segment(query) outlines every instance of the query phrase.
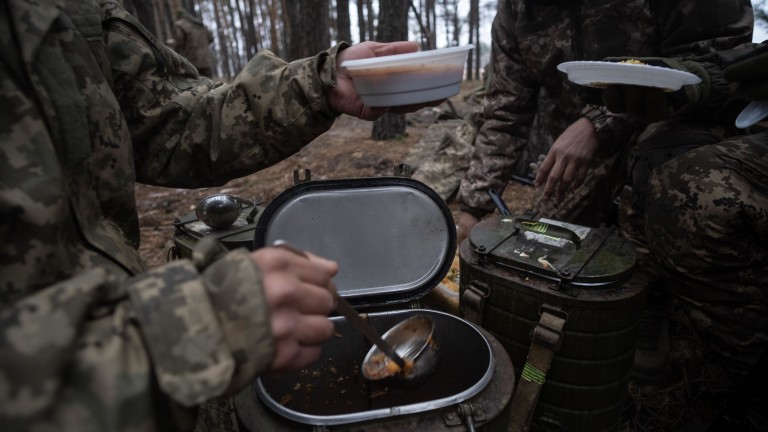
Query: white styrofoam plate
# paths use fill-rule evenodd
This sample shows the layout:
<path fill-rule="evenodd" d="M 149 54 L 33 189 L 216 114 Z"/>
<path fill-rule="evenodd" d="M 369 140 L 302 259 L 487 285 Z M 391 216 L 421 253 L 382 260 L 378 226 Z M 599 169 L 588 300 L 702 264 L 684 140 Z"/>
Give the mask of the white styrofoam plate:
<path fill-rule="evenodd" d="M 602 88 L 612 85 L 630 85 L 659 88 L 671 91 L 679 90 L 683 85 L 699 84 L 702 80 L 697 76 L 691 73 L 670 68 L 641 64 L 593 61 L 574 61 L 558 64 L 557 69 L 567 74 L 569 80 L 577 84 L 594 87 Z"/>
<path fill-rule="evenodd" d="M 760 100 L 762 101 L 754 101 L 747 105 L 738 116 L 735 121 L 735 125 L 739 128 L 747 128 L 759 122 L 768 117 L 768 101 Z"/>
<path fill-rule="evenodd" d="M 346 60 L 340 65 L 346 68 L 353 80 L 356 89 L 362 100 L 366 105 L 374 107 L 402 106 L 442 100 L 458 94 L 463 77 L 466 58 L 473 45 L 463 46 L 355 60 Z"/>

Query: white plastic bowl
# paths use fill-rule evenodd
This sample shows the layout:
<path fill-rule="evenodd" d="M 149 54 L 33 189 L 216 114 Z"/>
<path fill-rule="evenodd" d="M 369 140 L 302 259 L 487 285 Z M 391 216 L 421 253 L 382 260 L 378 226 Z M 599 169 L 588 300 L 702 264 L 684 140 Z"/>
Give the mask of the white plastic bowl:
<path fill-rule="evenodd" d="M 367 105 L 373 107 L 384 107 L 416 104 L 445 99 L 459 93 L 467 54 L 474 46 L 468 45 L 460 47 L 455 47 L 357 60 L 346 60 L 340 65 L 347 69 L 362 100 Z"/>

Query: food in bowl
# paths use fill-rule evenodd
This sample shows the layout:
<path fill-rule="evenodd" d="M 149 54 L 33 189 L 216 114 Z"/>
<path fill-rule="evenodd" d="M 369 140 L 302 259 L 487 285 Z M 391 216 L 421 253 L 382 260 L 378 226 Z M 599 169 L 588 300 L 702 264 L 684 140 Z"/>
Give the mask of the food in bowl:
<path fill-rule="evenodd" d="M 340 65 L 347 69 L 362 100 L 366 105 L 374 107 L 384 107 L 408 105 L 431 102 L 448 98 L 459 93 L 467 54 L 472 49 L 473 45 L 440 49 L 357 60 L 346 60 Z"/>

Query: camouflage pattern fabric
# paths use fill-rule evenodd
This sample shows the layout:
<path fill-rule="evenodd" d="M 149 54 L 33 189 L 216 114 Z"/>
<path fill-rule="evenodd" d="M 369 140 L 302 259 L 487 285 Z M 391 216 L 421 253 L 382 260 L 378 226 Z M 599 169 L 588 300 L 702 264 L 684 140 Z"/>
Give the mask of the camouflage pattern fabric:
<path fill-rule="evenodd" d="M 210 76 L 213 64 L 209 45 L 214 40 L 213 35 L 209 29 L 205 26 L 201 19 L 184 10 L 183 14 L 174 24 L 173 34 L 174 38 L 174 49 L 192 63 L 199 72 L 205 76 Z"/>
<path fill-rule="evenodd" d="M 738 373 L 745 373 L 768 349 L 768 221 L 768 131 L 758 134 L 743 136 L 691 150 L 675 158 L 651 174 L 649 192 L 646 199 L 645 234 L 650 255 L 668 286 L 685 309 L 690 320 L 700 332 L 726 368 Z"/>
<path fill-rule="evenodd" d="M 459 200 L 461 209 L 480 217 L 493 211 L 494 207 L 486 192 L 490 187 L 503 192 L 512 169 L 531 136 L 532 122 L 539 109 L 549 106 L 549 111 L 541 113 L 541 125 L 553 140 L 581 115 L 589 118 L 596 127 L 601 147 L 595 169 L 582 187 L 582 195 L 618 191 L 622 185 L 610 185 L 599 175 L 618 169 L 613 167 L 598 168 L 602 164 L 625 164 L 615 154 L 626 150 L 630 137 L 645 125 L 580 102 L 576 89 L 556 67 L 559 63 L 575 60 L 599 60 L 615 56 L 699 56 L 751 41 L 753 22 L 751 3 L 747 0 L 679 0 L 675 1 L 619 0 L 585 0 L 548 6 L 536 5 L 524 0 L 502 0 L 492 26 L 492 77 L 485 102 L 485 121 L 475 141 L 475 149 L 469 170 L 460 187 Z M 612 201 L 611 195 L 591 200 L 573 199 L 545 212 L 548 216 L 594 226 L 594 217 L 583 220 L 573 215 L 588 215 L 594 211 L 573 209 L 572 205 L 581 206 Z M 542 87 L 551 104 L 536 103 Z"/>
<path fill-rule="evenodd" d="M 412 178 L 420 181 L 431 187 L 443 200 L 447 200 L 454 195 L 466 171 L 473 148 L 471 144 L 478 127 L 482 122 L 482 112 L 476 110 L 469 113 L 465 120 L 450 120 L 432 125 L 426 135 L 413 148 L 405 162 L 415 169 Z M 445 122 L 445 128 L 440 124 Z"/>
<path fill-rule="evenodd" d="M 196 406 L 207 399 L 233 393 L 268 367 L 274 351 L 258 269 L 244 250 L 227 252 L 214 241 L 199 242 L 191 260 L 176 261 L 148 272 L 137 253 L 139 231 L 134 192 L 135 182 L 187 188 L 219 185 L 272 164 L 292 154 L 330 127 L 337 115 L 327 106 L 325 91 L 334 84 L 335 55 L 343 45 L 302 61 L 287 63 L 265 51 L 254 57 L 229 86 L 199 77 L 189 62 L 161 44 L 116 2 L 107 0 L 6 0 L 0 6 L 0 154 L 0 428 L 4 431 L 53 430 L 57 431 L 168 430 L 192 426 Z"/>

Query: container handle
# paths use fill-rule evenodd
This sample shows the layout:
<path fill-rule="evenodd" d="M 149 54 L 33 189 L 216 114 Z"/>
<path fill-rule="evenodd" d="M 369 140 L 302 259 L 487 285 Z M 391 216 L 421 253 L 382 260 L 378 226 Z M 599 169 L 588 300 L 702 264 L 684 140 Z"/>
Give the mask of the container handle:
<path fill-rule="evenodd" d="M 577 249 L 580 247 L 581 239 L 575 232 L 567 228 L 556 225 L 528 219 L 519 218 L 515 218 L 513 225 L 516 229 L 522 230 L 544 235 L 546 236 L 569 241 L 575 245 Z"/>
<path fill-rule="evenodd" d="M 518 384 L 512 398 L 510 413 L 510 431 L 519 432 L 527 431 L 533 415 L 541 390 L 545 383 L 547 373 L 557 350 L 562 343 L 563 331 L 567 316 L 558 316 L 548 312 L 550 308 L 542 307 L 539 321 L 533 331 L 533 340 Z"/>

